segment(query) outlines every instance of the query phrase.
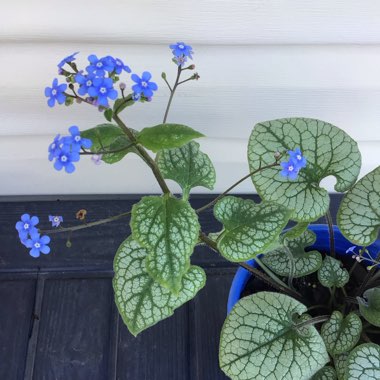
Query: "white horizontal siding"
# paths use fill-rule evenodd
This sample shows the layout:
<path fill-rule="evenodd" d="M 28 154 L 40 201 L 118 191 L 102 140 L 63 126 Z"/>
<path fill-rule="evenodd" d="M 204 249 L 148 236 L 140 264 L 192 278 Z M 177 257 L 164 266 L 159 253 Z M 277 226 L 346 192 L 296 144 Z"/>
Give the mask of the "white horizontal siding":
<path fill-rule="evenodd" d="M 85 41 L 127 42 L 138 43 L 154 43 L 169 42 L 181 37 L 198 45 L 204 43 L 212 44 L 325 43 L 380 43 L 380 8 L 377 0 L 304 0 L 300 1 L 286 0 L 143 0 L 136 1 L 105 0 L 18 0 L 7 2 L 3 1 L 1 5 L 0 40 Z"/>
<path fill-rule="evenodd" d="M 175 72 L 168 43 L 182 40 L 193 45 L 196 68 L 201 77 L 198 82 L 191 82 L 178 89 L 168 121 L 187 124 L 209 136 L 201 142 L 203 150 L 214 159 L 218 175 L 215 191 L 219 192 L 247 173 L 246 142 L 254 124 L 260 121 L 291 116 L 313 117 L 328 121 L 342 128 L 359 142 L 363 157 L 362 175 L 377 166 L 380 141 L 380 7 L 379 1 L 333 0 L 310 1 L 270 0 L 220 0 L 186 1 L 142 0 L 137 2 L 116 0 L 100 1 L 18 0 L 1 4 L 0 21 L 0 69 L 3 74 L 0 89 L 0 195 L 19 194 L 151 193 L 159 190 L 149 170 L 133 155 L 119 164 L 94 166 L 89 159 L 82 159 L 73 175 L 56 172 L 46 158 L 46 148 L 56 133 L 66 133 L 68 126 L 76 124 L 83 130 L 105 121 L 101 113 L 85 104 L 49 109 L 42 91 L 56 76 L 56 64 L 62 57 L 80 50 L 79 65 L 85 67 L 87 54 L 110 54 L 122 58 L 137 74 L 149 69 L 160 87 L 151 104 L 136 104 L 123 114 L 128 125 L 137 129 L 161 123 L 169 92 L 160 78 L 161 71 L 166 71 L 169 79 L 173 79 Z M 236 190 L 248 193 L 253 190 L 252 184 L 248 180 Z M 326 180 L 327 187 L 331 190 L 334 181 Z M 131 84 L 128 77 L 123 77 L 127 84 Z"/>

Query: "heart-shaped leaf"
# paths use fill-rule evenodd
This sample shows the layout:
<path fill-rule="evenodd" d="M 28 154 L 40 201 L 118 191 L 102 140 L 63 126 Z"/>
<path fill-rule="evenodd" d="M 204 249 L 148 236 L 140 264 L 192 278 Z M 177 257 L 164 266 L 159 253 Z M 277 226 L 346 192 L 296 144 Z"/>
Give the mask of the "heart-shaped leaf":
<path fill-rule="evenodd" d="M 139 154 L 135 147 L 131 145 L 131 142 L 122 130 L 116 125 L 104 123 L 106 124 L 101 124 L 93 128 L 81 132 L 82 137 L 90 139 L 93 143 L 90 150 L 95 153 L 99 152 L 110 151 L 114 153 L 102 154 L 102 160 L 107 163 L 110 164 L 120 161 L 126 154 L 131 153 Z M 136 133 L 136 130 L 131 132 Z"/>
<path fill-rule="evenodd" d="M 360 317 L 353 313 L 348 314 L 345 319 L 340 311 L 334 311 L 331 316 L 330 319 L 323 324 L 321 330 L 321 334 L 328 351 L 332 355 L 340 354 L 351 350 L 358 343 L 362 329 L 362 325 Z"/>
<path fill-rule="evenodd" d="M 380 380 L 380 346 L 376 344 L 367 343 L 359 346 L 352 350 L 347 360 L 347 365 L 345 377 L 345 380 Z"/>
<path fill-rule="evenodd" d="M 328 362 L 329 358 L 323 341 L 316 328 L 311 325 L 297 329 L 297 317 L 308 310 L 305 306 L 287 295 L 270 292 L 260 292 L 240 299 L 227 317 L 221 333 L 219 356 L 221 369 L 233 380 L 265 379 L 288 380 L 308 380 Z"/>
<path fill-rule="evenodd" d="M 378 286 L 377 288 L 373 288 L 366 290 L 363 295 L 365 299 L 357 297 L 359 305 L 359 309 L 362 316 L 370 323 L 375 326 L 380 327 L 380 289 Z"/>
<path fill-rule="evenodd" d="M 356 142 L 342 130 L 328 123 L 316 119 L 298 118 L 292 118 L 269 121 L 257 124 L 251 134 L 248 146 L 248 158 L 251 171 L 257 170 L 262 166 L 274 163 L 274 152 L 286 152 L 283 161 L 287 159 L 287 151 L 300 148 L 302 153 L 307 160 L 307 166 L 301 170 L 296 180 L 290 180 L 281 176 L 279 166 L 263 170 L 252 176 L 252 180 L 258 193 L 264 200 L 277 202 L 294 211 L 292 219 L 305 222 L 315 220 L 327 212 L 329 205 L 329 196 L 327 191 L 319 186 L 322 179 L 331 175 L 336 176 L 335 190 L 339 192 L 347 191 L 355 182 L 359 174 L 361 163 L 361 157 Z"/>
<path fill-rule="evenodd" d="M 380 166 L 361 179 L 350 189 L 344 197 L 340 205 L 337 216 L 338 225 L 341 231 L 349 240 L 355 244 L 363 246 L 367 246 L 376 240 L 379 233 L 380 223 Z"/>
<path fill-rule="evenodd" d="M 182 187 L 184 199 L 187 199 L 190 191 L 193 187 L 202 186 L 212 190 L 215 184 L 216 176 L 214 167 L 211 161 L 207 155 L 199 150 L 199 143 L 192 141 L 179 148 L 167 149 L 158 152 L 156 160 L 161 172 L 165 179 L 171 179 L 177 182 Z"/>
<path fill-rule="evenodd" d="M 334 363 L 338 378 L 338 380 L 344 380 L 347 366 L 347 361 L 349 354 L 348 352 L 345 353 L 337 355 L 334 356 Z"/>
<path fill-rule="evenodd" d="M 152 151 L 156 152 L 162 149 L 168 149 L 180 147 L 183 145 L 196 138 L 204 137 L 204 135 L 198 132 L 187 126 L 178 124 L 162 124 L 152 127 L 145 128 L 138 134 L 137 139 L 140 144 Z"/>
<path fill-rule="evenodd" d="M 335 369 L 329 366 L 325 366 L 327 367 L 324 367 L 315 374 L 311 379 L 312 380 L 335 380 L 337 379 L 337 375 Z"/>
<path fill-rule="evenodd" d="M 227 196 L 218 201 L 214 207 L 214 215 L 223 224 L 224 229 L 217 242 L 218 248 L 222 255 L 229 260 L 235 262 L 244 261 L 252 258 L 261 253 L 276 240 L 290 217 L 290 211 L 278 204 L 264 202 L 257 204 L 251 200 L 245 200 L 232 196 Z"/>
<path fill-rule="evenodd" d="M 143 330 L 172 315 L 175 309 L 194 297 L 200 289 L 204 286 L 206 277 L 203 269 L 192 265 L 183 277 L 181 287 L 178 295 L 174 295 L 167 289 L 159 284 L 150 277 L 146 270 L 145 260 L 149 252 L 135 241 L 130 237 L 122 243 L 117 252 L 114 261 L 114 273 L 113 284 L 116 304 L 121 315 L 130 332 L 135 336 Z"/>
<path fill-rule="evenodd" d="M 319 281 L 323 286 L 328 287 L 343 287 L 349 280 L 349 274 L 346 269 L 341 267 L 342 264 L 339 260 L 335 259 L 330 256 L 326 256 L 323 261 L 322 265 L 318 272 L 318 277 Z"/>
<path fill-rule="evenodd" d="M 308 222 L 298 222 L 296 225 L 284 232 L 284 234 L 280 236 L 282 240 L 287 239 L 292 240 L 290 239 L 294 239 L 300 236 L 306 231 L 309 224 Z"/>
<path fill-rule="evenodd" d="M 150 275 L 159 283 L 174 292 L 179 292 L 182 282 L 182 278 L 189 268 L 190 263 L 189 259 L 197 242 L 200 228 L 197 216 L 195 212 L 187 201 L 181 200 L 168 195 L 162 196 L 151 196 L 143 197 L 132 209 L 131 226 L 133 238 L 150 251 L 147 260 L 147 269 Z"/>
<path fill-rule="evenodd" d="M 293 258 L 294 268 L 293 277 L 297 278 L 302 277 L 317 271 L 322 264 L 322 256 L 319 252 L 314 250 L 306 253 L 305 248 L 315 243 L 316 239 L 316 235 L 311 230 L 306 230 L 303 234 L 298 237 L 293 239 L 285 238 L 286 247 L 282 246 L 274 250 L 267 253 L 263 256 L 262 260 L 272 271 L 281 276 L 289 276 L 292 271 L 292 264 L 289 257 L 289 251 Z"/>

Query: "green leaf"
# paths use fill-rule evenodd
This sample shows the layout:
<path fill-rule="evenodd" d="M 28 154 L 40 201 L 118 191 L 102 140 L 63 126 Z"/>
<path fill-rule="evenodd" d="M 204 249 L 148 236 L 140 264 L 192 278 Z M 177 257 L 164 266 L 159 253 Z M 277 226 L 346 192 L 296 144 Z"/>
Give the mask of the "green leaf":
<path fill-rule="evenodd" d="M 380 225 L 380 166 L 361 179 L 350 189 L 344 197 L 340 205 L 337 216 L 338 225 L 341 231 L 349 240 L 355 244 L 363 246 L 367 246 L 375 241 L 378 237 Z"/>
<path fill-rule="evenodd" d="M 354 313 L 349 313 L 344 319 L 341 312 L 335 310 L 331 315 L 330 319 L 323 324 L 321 330 L 321 334 L 328 351 L 331 355 L 337 355 L 351 350 L 358 343 L 362 329 L 361 318 Z"/>
<path fill-rule="evenodd" d="M 290 180 L 281 176 L 279 166 L 263 170 L 252 176 L 252 180 L 258 193 L 264 200 L 277 202 L 294 211 L 293 220 L 307 222 L 315 220 L 327 212 L 329 205 L 329 195 L 327 191 L 319 186 L 322 179 L 331 175 L 336 176 L 335 190 L 339 192 L 347 191 L 355 182 L 359 174 L 361 163 L 361 157 L 356 142 L 343 131 L 333 125 L 316 119 L 298 118 L 292 118 L 269 121 L 257 124 L 251 134 L 248 146 L 248 158 L 251 171 L 256 170 L 263 166 L 274 163 L 274 152 L 284 152 L 283 162 L 288 160 L 287 151 L 299 148 L 307 160 L 307 167 L 301 170 L 296 180 Z"/>
<path fill-rule="evenodd" d="M 262 380 L 266 379 L 287 380 L 308 380 L 328 362 L 329 358 L 322 339 L 315 327 L 311 325 L 297 328 L 296 316 L 306 312 L 307 308 L 296 300 L 286 295 L 272 292 L 260 292 L 240 299 L 227 317 L 222 329 L 220 342 L 219 359 L 221 369 L 233 380 L 247 380 L 251 379 Z"/>
<path fill-rule="evenodd" d="M 142 246 L 148 249 L 147 266 L 148 273 L 159 283 L 173 292 L 178 293 L 181 286 L 183 276 L 188 270 L 190 263 L 189 259 L 198 240 L 200 226 L 195 212 L 187 201 L 181 200 L 168 195 L 162 196 L 151 196 L 143 197 L 132 209 L 131 226 L 133 238 L 139 242 Z"/>
<path fill-rule="evenodd" d="M 325 366 L 327 367 L 324 367 L 315 374 L 311 379 L 312 380 L 335 380 L 337 379 L 337 375 L 335 370 L 334 368 L 330 366 Z"/>
<path fill-rule="evenodd" d="M 112 121 L 113 113 L 112 109 L 108 108 L 104 111 L 104 117 L 105 117 L 107 121 L 111 122 Z"/>
<path fill-rule="evenodd" d="M 309 224 L 308 222 L 300 222 L 298 223 L 290 229 L 285 232 L 281 237 L 282 240 L 287 239 L 289 240 L 297 238 L 303 234 L 306 231 Z"/>
<path fill-rule="evenodd" d="M 373 288 L 366 290 L 363 295 L 365 299 L 357 297 L 359 304 L 359 309 L 362 316 L 370 323 L 375 326 L 380 327 L 380 288 L 378 287 L 377 288 Z"/>
<path fill-rule="evenodd" d="M 380 346 L 376 344 L 367 343 L 359 346 L 352 350 L 347 360 L 347 367 L 345 376 L 345 380 L 380 380 Z"/>
<path fill-rule="evenodd" d="M 115 102 L 113 108 L 113 112 L 116 114 L 118 114 L 123 111 L 126 107 L 131 106 L 136 102 L 132 99 L 132 95 L 130 94 L 124 98 L 118 99 Z"/>
<path fill-rule="evenodd" d="M 198 132 L 187 126 L 178 124 L 161 124 L 156 126 L 152 127 L 145 128 L 138 134 L 137 139 L 140 144 L 154 152 L 164 149 L 168 149 L 180 147 L 183 145 L 196 138 L 204 137 L 204 135 Z"/>
<path fill-rule="evenodd" d="M 335 355 L 334 358 L 334 363 L 338 378 L 338 380 L 344 380 L 347 366 L 347 359 L 349 355 L 349 353 L 342 353 L 344 354 Z"/>
<path fill-rule="evenodd" d="M 130 332 L 135 336 L 143 330 L 172 315 L 175 309 L 194 297 L 197 293 L 205 284 L 205 274 L 203 269 L 192 265 L 183 277 L 180 290 L 178 295 L 174 295 L 167 289 L 160 285 L 150 277 L 146 270 L 145 260 L 149 252 L 135 241 L 130 237 L 122 243 L 117 252 L 114 261 L 114 272 L 113 285 L 116 304 L 121 315 Z"/>
<path fill-rule="evenodd" d="M 95 153 L 99 152 L 121 150 L 113 153 L 103 154 L 102 159 L 105 162 L 111 164 L 120 161 L 126 154 L 131 153 L 139 154 L 134 146 L 130 146 L 131 142 L 120 128 L 116 125 L 105 123 L 106 124 L 101 124 L 93 128 L 81 132 L 81 136 L 90 139 L 93 144 L 90 150 Z M 133 129 L 132 132 L 137 133 Z M 125 147 L 127 149 L 120 150 Z"/>
<path fill-rule="evenodd" d="M 156 159 L 161 172 L 165 179 L 170 179 L 176 181 L 181 187 L 185 198 L 187 198 L 190 191 L 193 187 L 202 186 L 212 190 L 214 186 L 216 178 L 215 170 L 211 161 L 207 155 L 199 150 L 199 143 L 191 141 L 179 148 L 167 149 L 158 152 Z"/>
<path fill-rule="evenodd" d="M 306 253 L 305 248 L 315 243 L 316 239 L 316 235 L 311 230 L 307 230 L 300 236 L 293 239 L 285 238 L 286 244 L 293 257 L 294 263 L 294 271 L 293 275 L 295 278 L 302 277 L 317 271 L 322 264 L 322 256 L 319 252 L 314 250 Z M 292 264 L 290 261 L 288 252 L 286 247 L 280 246 L 279 248 L 267 253 L 263 256 L 262 261 L 273 271 L 278 275 L 283 276 L 289 276 L 292 269 Z"/>
<path fill-rule="evenodd" d="M 342 287 L 348 282 L 349 278 L 349 274 L 346 269 L 341 267 L 341 262 L 335 259 L 330 256 L 326 256 L 323 261 L 322 265 L 318 272 L 318 277 L 319 281 L 323 286 L 328 287 Z"/>
<path fill-rule="evenodd" d="M 263 203 L 257 204 L 251 200 L 245 200 L 232 196 L 226 196 L 217 202 L 214 208 L 214 216 L 224 225 L 224 230 L 218 239 L 217 246 L 222 255 L 229 260 L 235 262 L 244 261 L 252 258 L 261 253 L 277 239 L 280 233 L 290 217 L 290 211 L 280 205 L 273 203 Z"/>

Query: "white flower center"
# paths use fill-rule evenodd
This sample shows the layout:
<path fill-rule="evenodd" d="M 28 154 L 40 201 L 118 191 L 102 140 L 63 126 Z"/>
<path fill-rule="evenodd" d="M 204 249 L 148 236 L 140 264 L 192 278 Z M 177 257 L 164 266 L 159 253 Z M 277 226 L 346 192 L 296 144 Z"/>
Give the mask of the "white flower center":
<path fill-rule="evenodd" d="M 184 49 L 184 45 L 183 44 L 179 44 L 181 45 L 178 45 L 179 49 Z"/>
<path fill-rule="evenodd" d="M 39 248 L 41 247 L 41 244 L 38 242 L 37 241 L 34 245 L 34 247 L 38 249 Z"/>
<path fill-rule="evenodd" d="M 55 218 L 54 216 L 54 221 L 57 222 L 59 222 L 60 221 L 58 216 L 56 216 Z"/>
<path fill-rule="evenodd" d="M 302 156 L 301 155 L 297 155 L 296 157 L 299 162 L 302 158 Z"/>
<path fill-rule="evenodd" d="M 144 81 L 141 82 L 142 87 L 146 88 L 148 85 L 148 83 Z"/>
<path fill-rule="evenodd" d="M 55 89 L 52 90 L 52 95 L 56 95 L 57 94 L 57 90 Z"/>
<path fill-rule="evenodd" d="M 24 224 L 24 228 L 25 230 L 29 229 L 29 224 L 27 223 Z"/>
<path fill-rule="evenodd" d="M 92 85 L 92 81 L 90 80 L 89 79 L 86 83 L 86 86 L 90 87 Z"/>
<path fill-rule="evenodd" d="M 101 68 L 103 66 L 102 62 L 99 62 L 95 65 L 99 68 Z"/>
<path fill-rule="evenodd" d="M 105 87 L 101 87 L 99 91 L 100 91 L 100 93 L 104 94 L 108 91 L 107 90 Z"/>
<path fill-rule="evenodd" d="M 74 140 L 77 142 L 79 142 L 81 139 L 82 138 L 78 135 L 74 137 Z"/>
<path fill-rule="evenodd" d="M 68 160 L 67 156 L 63 155 L 61 158 L 61 162 L 66 162 Z"/>
<path fill-rule="evenodd" d="M 295 169 L 294 168 L 291 164 L 288 168 L 288 171 L 291 172 Z"/>

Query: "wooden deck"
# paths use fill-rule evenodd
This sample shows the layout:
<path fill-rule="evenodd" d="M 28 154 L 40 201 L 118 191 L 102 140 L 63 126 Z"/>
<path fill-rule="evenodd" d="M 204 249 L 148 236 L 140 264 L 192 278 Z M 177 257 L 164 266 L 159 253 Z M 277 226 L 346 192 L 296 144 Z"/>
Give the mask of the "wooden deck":
<path fill-rule="evenodd" d="M 227 379 L 218 367 L 218 349 L 220 330 L 226 314 L 226 306 L 229 288 L 237 267 L 204 247 L 198 247 L 192 258 L 192 262 L 203 267 L 207 274 L 207 285 L 199 293 L 196 298 L 178 309 L 172 317 L 145 331 L 135 338 L 130 334 L 119 317 L 113 298 L 112 279 L 112 263 L 115 252 L 119 245 L 130 233 L 128 218 L 96 227 L 75 232 L 71 237 L 72 248 L 65 248 L 66 237 L 62 234 L 52 235 L 51 254 L 35 259 L 29 256 L 27 249 L 20 244 L 14 226 L 24 212 L 39 216 L 41 228 L 49 228 L 48 214 L 63 215 L 66 225 L 76 224 L 75 213 L 80 209 L 88 209 L 88 222 L 107 217 L 129 210 L 140 196 L 71 198 L 58 199 L 43 197 L 30 199 L 4 198 L 0 201 L 0 337 L 0 379 L 51 380 L 211 380 Z M 217 231 L 221 228 L 212 216 L 212 211 L 208 210 L 199 217 L 205 232 Z M 211 198 L 197 195 L 192 200 L 194 207 L 200 207 Z M 339 197 L 333 196 L 333 214 L 335 215 Z"/>

